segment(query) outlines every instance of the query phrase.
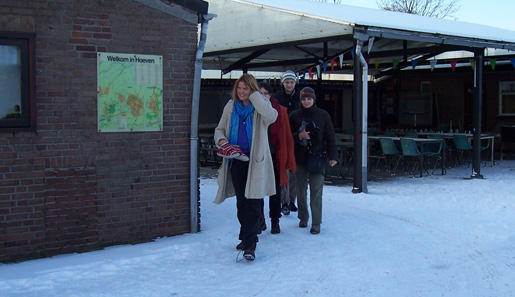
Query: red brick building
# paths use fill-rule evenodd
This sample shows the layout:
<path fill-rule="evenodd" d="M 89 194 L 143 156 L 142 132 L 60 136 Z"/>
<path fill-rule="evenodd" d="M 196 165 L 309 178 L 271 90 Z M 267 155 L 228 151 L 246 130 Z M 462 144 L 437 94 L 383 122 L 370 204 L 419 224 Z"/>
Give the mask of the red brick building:
<path fill-rule="evenodd" d="M 47 256 L 61 253 L 87 251 L 110 245 L 148 241 L 158 237 L 182 234 L 190 231 L 190 148 L 191 106 L 194 78 L 194 65 L 198 39 L 198 25 L 207 10 L 207 2 L 199 0 L 131 0 L 127 1 L 105 0 L 34 0 L 30 1 L 0 0 L 0 49 L 18 48 L 21 89 L 19 96 L 21 104 L 8 111 L 15 114 L 14 118 L 4 117 L 0 120 L 0 261 L 8 261 Z M 161 131 L 102 133 L 98 131 L 97 98 L 97 54 L 103 52 L 162 56 L 162 127 Z M 0 66 L 0 78 L 11 76 L 10 68 Z M 0 50 L 0 61 L 7 60 L 5 52 Z M 0 102 L 10 100 L 3 92 Z"/>

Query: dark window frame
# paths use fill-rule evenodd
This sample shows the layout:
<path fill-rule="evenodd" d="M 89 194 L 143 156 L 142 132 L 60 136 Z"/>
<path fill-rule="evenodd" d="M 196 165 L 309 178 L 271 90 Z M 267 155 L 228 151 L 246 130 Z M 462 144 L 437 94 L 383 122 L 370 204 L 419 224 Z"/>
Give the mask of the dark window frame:
<path fill-rule="evenodd" d="M 0 45 L 12 45 L 20 47 L 21 61 L 21 111 L 21 117 L 16 119 L 0 119 L 0 132 L 11 132 L 36 131 L 36 114 L 35 83 L 35 33 L 11 32 L 0 31 Z"/>

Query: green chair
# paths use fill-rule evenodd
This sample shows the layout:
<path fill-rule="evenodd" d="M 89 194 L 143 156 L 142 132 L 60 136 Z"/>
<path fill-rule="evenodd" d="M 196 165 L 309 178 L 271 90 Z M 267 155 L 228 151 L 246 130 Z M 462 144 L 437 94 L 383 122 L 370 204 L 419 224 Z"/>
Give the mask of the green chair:
<path fill-rule="evenodd" d="M 472 152 L 473 147 L 470 144 L 468 139 L 466 135 L 460 134 L 454 134 L 453 137 L 453 141 L 456 149 L 458 153 L 459 154 L 458 159 L 460 165 L 462 164 L 461 159 L 465 157 L 463 156 L 467 153 L 469 155 L 468 162 L 468 167 L 470 167 Z"/>
<path fill-rule="evenodd" d="M 382 137 L 378 140 L 380 140 L 381 151 L 384 156 L 385 156 L 387 160 L 388 170 L 390 171 L 392 161 L 396 160 L 395 161 L 395 164 L 392 175 L 395 175 L 399 164 L 402 157 L 402 153 L 398 150 L 395 144 L 393 139 L 385 137 Z"/>
<path fill-rule="evenodd" d="M 434 162 L 434 166 L 433 166 L 431 175 L 433 175 L 439 161 L 443 162 L 441 155 L 441 151 L 443 148 L 443 144 L 441 143 L 426 143 L 423 147 L 422 155 L 427 159 L 428 165 L 431 165 L 431 160 L 432 158 Z M 443 141 L 443 137 L 437 137 L 440 135 L 431 135 L 430 138 L 437 139 L 442 139 Z"/>
<path fill-rule="evenodd" d="M 402 153 L 403 157 L 405 157 L 413 159 L 413 167 L 411 171 L 414 175 L 418 166 L 423 166 L 423 156 L 421 152 L 419 150 L 416 143 L 413 139 L 404 137 L 400 139 L 401 145 Z"/>
<path fill-rule="evenodd" d="M 485 159 L 485 165 L 484 165 L 486 168 L 487 161 L 490 160 L 491 156 L 491 152 L 490 148 L 491 144 L 491 139 L 489 138 L 485 139 L 481 139 L 481 152 L 486 151 L 487 153 L 487 155 Z"/>

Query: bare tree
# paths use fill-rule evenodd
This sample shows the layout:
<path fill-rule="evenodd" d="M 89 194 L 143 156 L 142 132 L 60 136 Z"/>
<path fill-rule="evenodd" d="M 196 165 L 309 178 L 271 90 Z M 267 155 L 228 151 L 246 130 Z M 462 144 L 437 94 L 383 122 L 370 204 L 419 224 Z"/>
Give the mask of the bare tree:
<path fill-rule="evenodd" d="M 450 16 L 459 9 L 459 0 L 377 0 L 377 4 L 380 9 L 403 12 L 412 14 L 416 14 L 430 17 L 441 18 L 449 17 Z"/>

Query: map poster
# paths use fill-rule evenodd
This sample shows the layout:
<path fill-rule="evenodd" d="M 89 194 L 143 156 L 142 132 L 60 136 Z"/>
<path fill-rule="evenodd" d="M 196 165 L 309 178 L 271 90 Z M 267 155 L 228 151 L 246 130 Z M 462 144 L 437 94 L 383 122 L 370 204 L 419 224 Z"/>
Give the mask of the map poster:
<path fill-rule="evenodd" d="M 98 132 L 126 132 L 149 131 L 163 131 L 163 69 L 162 56 L 152 55 L 109 53 L 103 53 L 97 54 L 98 87 L 97 92 Z"/>

